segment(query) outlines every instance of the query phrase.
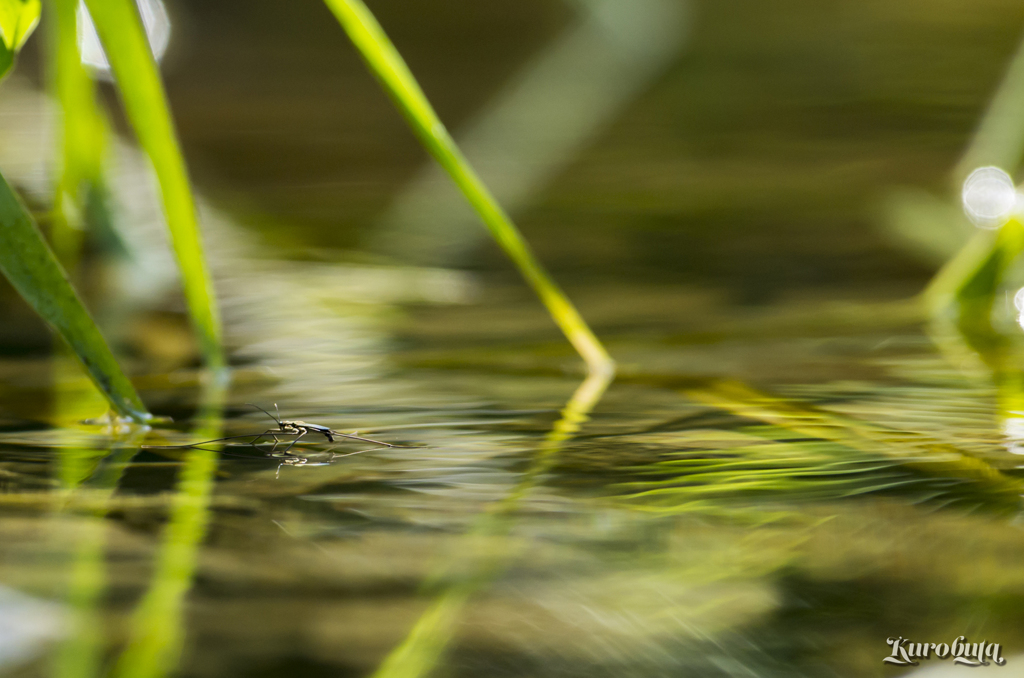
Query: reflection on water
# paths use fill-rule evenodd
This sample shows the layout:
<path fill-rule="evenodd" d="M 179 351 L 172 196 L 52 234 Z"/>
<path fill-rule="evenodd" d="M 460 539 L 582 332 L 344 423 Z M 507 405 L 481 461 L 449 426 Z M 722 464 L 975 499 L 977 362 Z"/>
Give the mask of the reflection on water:
<path fill-rule="evenodd" d="M 205 538 L 210 516 L 210 504 L 218 461 L 218 449 L 215 445 L 190 448 L 181 464 L 168 513 L 168 520 L 160 546 L 155 555 L 155 566 L 151 584 L 131 618 L 126 646 L 113 672 L 118 678 L 154 678 L 174 672 L 178 666 L 185 631 L 183 617 L 185 597 L 193 585 L 198 550 Z M 201 441 L 219 438 L 221 431 L 226 388 L 216 379 L 204 390 L 194 436 Z"/>
<path fill-rule="evenodd" d="M 141 450 L 139 441 L 93 427 L 31 430 L 19 423 L 1 434 L 0 583 L 61 605 L 69 621 L 64 638 L 19 667 L 20 675 L 296 675 L 723 676 L 876 675 L 891 634 L 940 641 L 962 634 L 998 639 L 1010 654 L 1022 644 L 1019 460 L 1007 452 L 995 416 L 1002 393 L 989 374 L 973 381 L 934 348 L 908 307 L 867 305 L 823 313 L 798 304 L 767 317 L 755 310 L 705 311 L 701 326 L 718 334 L 622 339 L 613 344 L 624 373 L 614 385 L 572 378 L 573 356 L 560 344 L 467 346 L 458 329 L 487 311 L 468 303 L 473 278 L 439 271 L 374 269 L 323 263 L 310 266 L 274 261 L 213 210 L 207 218 L 236 353 L 246 358 L 227 397 L 223 434 L 259 433 L 267 422 L 244 402 L 281 403 L 287 416 L 426 447 L 372 450 L 322 466 L 286 465 L 252 450 L 246 459 L 193 450 Z M 145 378 L 145 398 L 187 418 L 204 397 L 193 372 L 181 368 Z M 426 324 L 417 348 L 389 340 L 397 302 L 412 300 L 445 308 L 444 329 Z M 148 433 L 149 445 L 216 439 L 218 419 L 188 421 Z M 7 363 L 2 397 L 7 409 L 36 384 Z M 66 380 L 65 411 L 89 411 L 88 397 Z M 626 309 L 634 289 L 623 285 L 611 306 Z M 310 442 L 301 454 L 326 453 L 328 443 Z"/>
<path fill-rule="evenodd" d="M 503 564 L 514 556 L 502 538 L 509 534 L 514 525 L 514 515 L 523 499 L 556 463 L 566 443 L 577 433 L 607 389 L 612 376 L 597 372 L 588 376 L 573 395 L 549 434 L 544 439 L 518 484 L 502 499 L 486 507 L 477 522 L 464 537 L 465 542 L 454 555 L 457 571 L 466 570 L 465 574 L 456 574 L 455 581 L 436 597 L 402 643 L 391 652 L 374 675 L 380 678 L 412 678 L 428 675 L 435 671 L 446 647 L 454 638 L 456 624 L 471 596 L 483 589 L 498 575 Z M 446 572 L 433 579 L 443 579 L 450 573 Z"/>

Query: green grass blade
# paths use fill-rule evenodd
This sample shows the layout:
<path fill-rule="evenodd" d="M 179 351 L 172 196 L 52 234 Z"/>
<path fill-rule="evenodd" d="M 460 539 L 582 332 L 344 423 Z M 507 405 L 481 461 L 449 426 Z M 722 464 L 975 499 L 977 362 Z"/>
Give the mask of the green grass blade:
<path fill-rule="evenodd" d="M 546 272 L 512 222 L 465 158 L 438 117 L 407 66 L 367 7 L 359 0 L 325 0 L 372 71 L 406 118 L 421 141 L 434 158 L 451 177 L 500 245 L 541 299 L 564 334 L 583 358 L 592 372 L 611 373 L 615 366 L 609 355 L 570 301 Z"/>
<path fill-rule="evenodd" d="M 140 145 L 150 158 L 160 186 L 164 211 L 183 282 L 185 296 L 206 363 L 212 369 L 220 371 L 224 366 L 219 316 L 203 251 L 195 203 L 183 156 L 180 149 L 159 73 L 133 0 L 85 0 L 119 87 L 127 115 L 134 129 Z"/>
<path fill-rule="evenodd" d="M 104 394 L 115 411 L 120 415 L 143 421 L 151 417 L 128 379 L 120 369 L 105 340 L 78 296 L 29 213 L 5 180 L 0 175 L 0 268 L 20 294 L 35 310 L 67 343 L 84 366 L 91 379 Z"/>

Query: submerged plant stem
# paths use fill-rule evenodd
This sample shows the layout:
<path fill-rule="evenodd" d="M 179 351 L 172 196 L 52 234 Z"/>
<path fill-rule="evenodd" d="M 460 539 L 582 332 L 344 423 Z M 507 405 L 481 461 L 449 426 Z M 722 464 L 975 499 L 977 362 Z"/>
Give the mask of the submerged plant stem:
<path fill-rule="evenodd" d="M 405 63 L 367 7 L 359 0 L 325 0 L 370 68 L 401 111 L 428 151 L 450 176 L 497 241 L 541 299 L 562 331 L 587 364 L 590 372 L 610 375 L 614 370 L 614 363 L 605 349 L 564 293 L 554 282 L 537 259 L 522 236 L 464 156 L 440 120 Z"/>

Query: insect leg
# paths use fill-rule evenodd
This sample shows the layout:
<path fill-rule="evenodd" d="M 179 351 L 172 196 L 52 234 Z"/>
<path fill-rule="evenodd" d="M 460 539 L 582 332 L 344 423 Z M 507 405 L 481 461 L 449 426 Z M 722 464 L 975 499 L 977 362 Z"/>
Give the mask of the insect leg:
<path fill-rule="evenodd" d="M 288 454 L 289 452 L 296 443 L 308 433 L 308 430 L 302 429 L 298 435 L 291 442 L 283 452 L 283 454 Z"/>
<path fill-rule="evenodd" d="M 358 450 L 353 452 L 347 453 L 342 454 L 334 453 L 332 457 L 332 462 L 334 459 L 341 458 L 362 454 L 368 452 L 375 451 L 372 449 L 366 449 L 362 450 Z"/>
<path fill-rule="evenodd" d="M 351 434 L 347 434 L 332 430 L 331 432 L 333 435 L 359 441 L 366 442 L 390 448 L 403 448 L 407 446 L 392 444 Z"/>
<path fill-rule="evenodd" d="M 188 444 L 172 445 L 142 445 L 140 449 L 178 449 L 192 447 L 243 438 L 252 438 L 252 434 L 229 436 L 211 440 Z"/>
<path fill-rule="evenodd" d="M 285 435 L 289 433 L 280 429 L 270 429 L 252 438 L 250 444 L 262 451 L 257 441 L 263 437 L 268 436 L 272 438 L 274 442 L 269 453 L 275 452 L 279 443 L 281 442 L 277 435 Z"/>

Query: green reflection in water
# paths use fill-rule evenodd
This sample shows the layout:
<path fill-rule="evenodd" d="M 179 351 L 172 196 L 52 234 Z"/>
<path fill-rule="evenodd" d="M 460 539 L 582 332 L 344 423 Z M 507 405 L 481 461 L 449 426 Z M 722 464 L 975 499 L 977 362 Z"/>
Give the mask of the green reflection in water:
<path fill-rule="evenodd" d="M 89 678 L 100 675 L 105 640 L 99 603 L 107 582 L 104 563 L 105 539 L 105 527 L 101 516 L 84 521 L 76 526 L 75 539 L 72 549 L 72 564 L 66 596 L 69 612 L 68 637 L 58 647 L 55 653 L 52 673 L 55 678 Z"/>
<path fill-rule="evenodd" d="M 150 587 L 133 615 L 128 645 L 116 664 L 113 674 L 119 678 L 147 678 L 166 675 L 175 669 L 180 658 L 184 631 L 182 618 L 184 599 L 192 584 L 198 550 L 205 536 L 209 518 L 209 507 L 219 455 L 219 445 L 201 449 L 191 448 L 185 458 L 171 504 L 170 519 L 156 557 L 156 567 Z M 215 439 L 221 437 L 226 387 L 220 379 L 210 379 L 194 433 L 198 440 Z"/>
<path fill-rule="evenodd" d="M 720 382 L 705 388 L 691 390 L 686 393 L 695 400 L 716 406 L 726 411 L 811 437 L 834 442 L 854 450 L 879 457 L 895 459 L 907 468 L 938 477 L 956 477 L 968 479 L 985 487 L 992 497 L 1006 500 L 1018 508 L 1021 484 L 987 462 L 963 451 L 948 442 L 914 431 L 900 431 L 832 413 L 760 392 L 740 382 Z"/>
<path fill-rule="evenodd" d="M 69 553 L 71 564 L 65 594 L 69 610 L 67 636 L 58 646 L 54 654 L 52 673 L 55 678 L 91 678 L 101 674 L 105 645 L 101 599 L 107 584 L 104 560 L 107 526 L 105 520 L 108 503 L 146 431 L 144 427 L 130 427 L 120 436 L 115 435 L 113 443 L 106 449 L 78 445 L 76 438 L 83 430 L 82 421 L 107 411 L 108 406 L 102 395 L 74 363 L 69 351 L 61 346 L 54 360 L 54 404 L 52 419 L 61 426 L 68 444 L 59 448 L 56 472 L 61 490 L 55 494 L 58 521 L 65 523 L 58 533 L 70 535 Z"/>
<path fill-rule="evenodd" d="M 1022 343 L 1018 331 L 1006 335 L 995 328 L 990 315 L 986 315 L 983 322 L 970 322 L 960 318 L 937 317 L 929 326 L 929 335 L 945 357 L 970 379 L 975 382 L 991 384 L 995 387 L 997 404 L 996 413 L 1001 429 L 1003 446 L 1013 454 L 1021 454 L 1024 437 L 1024 371 L 1022 367 Z"/>
<path fill-rule="evenodd" d="M 532 463 L 522 479 L 507 496 L 484 513 L 464 539 L 461 562 L 469 562 L 468 575 L 438 596 L 419 619 L 404 640 L 386 658 L 374 674 L 374 678 L 416 678 L 427 675 L 436 667 L 453 636 L 453 628 L 469 598 L 499 574 L 502 564 L 512 556 L 507 546 L 496 549 L 494 537 L 507 534 L 513 522 L 512 515 L 521 501 L 555 463 L 566 442 L 577 433 L 612 381 L 610 375 L 593 372 L 577 389 L 563 410 L 561 417 L 546 437 Z M 434 574 L 432 580 L 435 584 L 444 573 Z"/>
<path fill-rule="evenodd" d="M 100 675 L 105 647 L 105 636 L 101 611 L 102 597 L 107 585 L 104 559 L 107 529 L 105 520 L 106 506 L 131 458 L 137 453 L 141 433 L 134 433 L 127 439 L 114 444 L 102 465 L 78 493 L 88 493 L 89 514 L 74 520 L 71 550 L 72 562 L 67 588 L 66 599 L 71 612 L 67 639 L 56 649 L 53 669 L 55 678 L 87 678 Z M 61 477 L 72 478 L 84 467 L 83 462 L 91 462 L 107 451 L 69 449 L 62 452 L 60 467 Z M 74 505 L 74 497 L 70 497 L 69 504 Z M 64 488 L 73 492 L 77 488 Z"/>

